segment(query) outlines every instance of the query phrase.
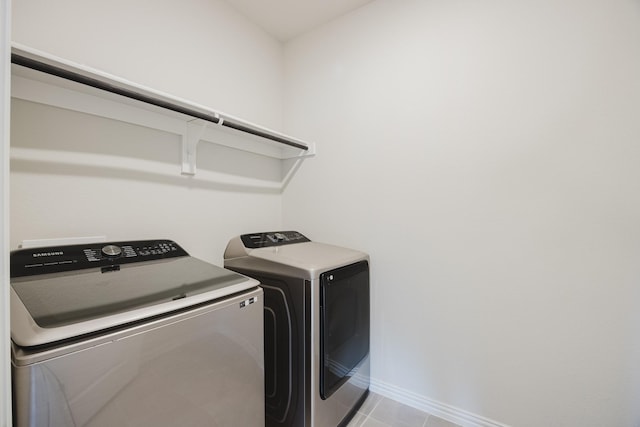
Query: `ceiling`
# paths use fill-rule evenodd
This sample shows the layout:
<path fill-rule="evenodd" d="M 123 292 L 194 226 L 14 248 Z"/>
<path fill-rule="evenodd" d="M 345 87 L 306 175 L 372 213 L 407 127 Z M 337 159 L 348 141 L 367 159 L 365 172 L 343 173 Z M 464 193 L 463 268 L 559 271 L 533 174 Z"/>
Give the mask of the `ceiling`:
<path fill-rule="evenodd" d="M 284 42 L 316 27 L 334 19 L 368 3 L 374 0 L 224 0 L 252 21 L 263 28 L 267 32 L 279 40 Z"/>

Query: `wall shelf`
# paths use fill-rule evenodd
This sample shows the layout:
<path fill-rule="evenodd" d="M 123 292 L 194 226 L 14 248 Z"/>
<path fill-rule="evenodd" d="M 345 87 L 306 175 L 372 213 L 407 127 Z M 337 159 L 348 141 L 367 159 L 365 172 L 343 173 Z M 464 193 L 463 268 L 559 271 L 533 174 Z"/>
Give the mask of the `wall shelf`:
<path fill-rule="evenodd" d="M 195 175 L 198 146 L 199 142 L 208 142 L 281 160 L 296 159 L 283 178 L 282 186 L 286 185 L 302 160 L 315 155 L 315 144 L 300 140 L 226 114 L 137 84 L 21 45 L 13 44 L 12 49 L 12 97 L 134 124 L 180 135 L 182 143 L 182 175 Z"/>

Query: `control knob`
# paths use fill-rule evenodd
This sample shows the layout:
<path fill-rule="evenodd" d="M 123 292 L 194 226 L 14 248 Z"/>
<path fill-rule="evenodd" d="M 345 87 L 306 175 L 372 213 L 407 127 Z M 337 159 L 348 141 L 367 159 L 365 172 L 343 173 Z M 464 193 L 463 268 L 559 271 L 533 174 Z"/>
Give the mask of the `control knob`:
<path fill-rule="evenodd" d="M 123 250 L 119 247 L 115 245 L 107 245 L 102 248 L 102 253 L 107 256 L 110 257 L 115 257 L 120 255 L 122 251 Z"/>

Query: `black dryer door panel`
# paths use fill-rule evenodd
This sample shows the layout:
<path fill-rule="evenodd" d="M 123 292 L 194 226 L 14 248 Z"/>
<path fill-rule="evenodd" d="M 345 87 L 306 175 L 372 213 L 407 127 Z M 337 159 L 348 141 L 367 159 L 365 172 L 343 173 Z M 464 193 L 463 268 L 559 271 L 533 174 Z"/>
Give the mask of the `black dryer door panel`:
<path fill-rule="evenodd" d="M 369 282 L 369 267 L 368 262 L 363 261 L 326 272 L 320 275 L 320 297 L 321 301 L 320 314 L 320 394 L 323 399 L 327 399 L 346 381 L 350 378 L 352 372 L 369 353 L 370 335 L 370 305 Z"/>

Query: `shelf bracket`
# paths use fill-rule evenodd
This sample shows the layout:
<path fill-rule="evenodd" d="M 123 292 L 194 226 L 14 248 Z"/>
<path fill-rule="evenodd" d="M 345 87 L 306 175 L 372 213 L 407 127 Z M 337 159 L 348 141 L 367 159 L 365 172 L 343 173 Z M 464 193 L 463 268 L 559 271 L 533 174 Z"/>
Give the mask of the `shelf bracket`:
<path fill-rule="evenodd" d="M 195 119 L 185 123 L 185 130 L 182 136 L 182 175 L 196 175 L 197 147 L 207 127 L 212 123 L 199 119 Z"/>

